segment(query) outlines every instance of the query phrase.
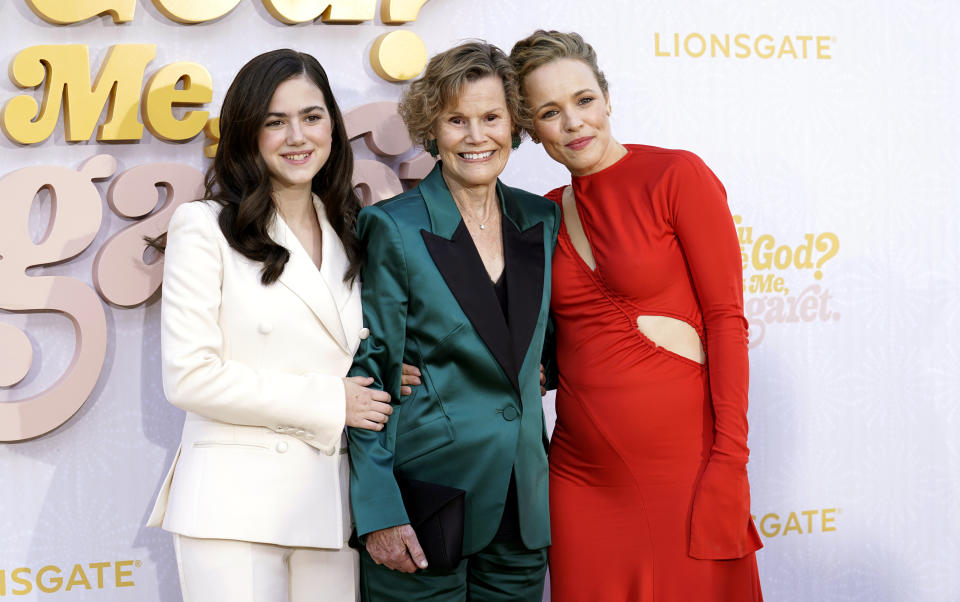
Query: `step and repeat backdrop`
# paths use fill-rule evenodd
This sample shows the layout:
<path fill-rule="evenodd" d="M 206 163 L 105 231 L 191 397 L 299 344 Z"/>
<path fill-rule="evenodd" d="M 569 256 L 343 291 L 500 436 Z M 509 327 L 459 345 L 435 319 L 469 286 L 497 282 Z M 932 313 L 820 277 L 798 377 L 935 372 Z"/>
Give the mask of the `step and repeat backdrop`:
<path fill-rule="evenodd" d="M 955 36 L 960 4 L 941 1 L 770 1 L 388 0 L 0 0 L 0 61 L 9 68 L 0 89 L 0 599 L 173 602 L 181 598 L 170 535 L 142 526 L 177 445 L 184 415 L 165 401 L 161 387 L 158 327 L 162 259 L 143 250 L 142 236 L 162 233 L 175 205 L 194 198 L 217 140 L 219 104 L 238 67 L 262 51 L 286 46 L 315 54 L 330 74 L 359 161 L 354 177 L 367 203 L 396 194 L 428 171 L 432 162 L 406 138 L 394 110 L 405 80 L 421 72 L 427 56 L 469 38 L 483 38 L 506 49 L 538 27 L 579 31 L 595 46 L 611 86 L 614 133 L 620 141 L 692 150 L 704 158 L 725 184 L 740 237 L 751 351 L 750 422 L 752 508 L 765 548 L 757 554 L 766 599 L 773 601 L 960 601 L 960 309 L 960 186 L 960 78 Z M 513 156 L 502 179 L 513 185 L 543 193 L 568 179 L 540 148 L 527 140 Z M 543 403 L 552 423 L 552 394 Z"/>

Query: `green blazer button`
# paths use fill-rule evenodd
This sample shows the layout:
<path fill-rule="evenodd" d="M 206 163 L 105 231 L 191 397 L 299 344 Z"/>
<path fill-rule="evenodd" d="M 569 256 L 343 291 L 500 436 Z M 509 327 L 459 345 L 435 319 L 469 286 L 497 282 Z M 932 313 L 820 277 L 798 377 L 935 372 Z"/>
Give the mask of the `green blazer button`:
<path fill-rule="evenodd" d="M 515 419 L 520 415 L 516 408 L 512 407 L 506 407 L 502 412 L 503 418 L 507 421 L 511 421 Z"/>

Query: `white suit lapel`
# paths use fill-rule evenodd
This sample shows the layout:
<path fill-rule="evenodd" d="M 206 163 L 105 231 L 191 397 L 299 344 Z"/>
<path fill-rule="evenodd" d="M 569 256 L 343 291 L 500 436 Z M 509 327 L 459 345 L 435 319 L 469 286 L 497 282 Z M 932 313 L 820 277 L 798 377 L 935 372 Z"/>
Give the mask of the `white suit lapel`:
<path fill-rule="evenodd" d="M 314 195 L 314 205 L 322 232 L 322 253 L 321 270 L 317 270 L 308 253 L 277 212 L 270 229 L 271 238 L 291 252 L 279 281 L 302 300 L 318 318 L 333 340 L 347 353 L 352 353 L 348 347 L 341 316 L 341 310 L 350 293 L 342 278 L 347 261 L 341 242 L 326 217 L 322 202 Z"/>

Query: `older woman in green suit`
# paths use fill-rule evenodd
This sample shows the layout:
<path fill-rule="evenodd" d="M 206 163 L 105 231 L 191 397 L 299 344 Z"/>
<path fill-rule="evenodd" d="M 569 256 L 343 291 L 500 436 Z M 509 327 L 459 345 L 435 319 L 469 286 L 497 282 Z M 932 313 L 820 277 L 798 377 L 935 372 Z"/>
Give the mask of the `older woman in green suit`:
<path fill-rule="evenodd" d="M 550 298 L 550 266 L 559 223 L 557 206 L 543 198 L 502 184 L 497 180 L 520 136 L 515 118 L 518 100 L 516 76 L 503 52 L 494 46 L 473 41 L 432 57 L 423 77 L 408 89 L 399 108 L 412 138 L 441 159 L 437 166 L 416 188 L 360 212 L 358 223 L 359 236 L 367 251 L 362 273 L 364 322 L 370 333 L 357 351 L 351 375 L 374 377 L 375 385 L 400 400 L 383 432 L 350 430 L 351 497 L 356 527 L 365 548 L 361 554 L 361 593 L 367 600 L 541 600 L 549 542 L 546 439 L 539 384 L 539 367 Z M 464 492 L 462 559 L 447 568 L 427 564 L 399 485 L 409 479 Z M 423 381 L 410 396 L 400 397 L 401 363 L 419 365 Z"/>

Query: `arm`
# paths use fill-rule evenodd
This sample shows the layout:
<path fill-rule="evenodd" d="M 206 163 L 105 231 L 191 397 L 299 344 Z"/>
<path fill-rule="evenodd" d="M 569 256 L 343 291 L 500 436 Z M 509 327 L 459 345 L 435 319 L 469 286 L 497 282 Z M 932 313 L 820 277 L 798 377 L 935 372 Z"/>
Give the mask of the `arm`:
<path fill-rule="evenodd" d="M 401 369 L 405 341 L 408 285 L 406 267 L 399 229 L 391 217 L 377 207 L 368 207 L 361 212 L 358 219 L 359 237 L 366 250 L 366 261 L 362 273 L 362 300 L 364 323 L 371 335 L 362 341 L 355 355 L 351 375 L 373 377 L 371 388 L 384 390 L 399 400 Z M 409 523 L 393 471 L 396 430 L 402 403 L 394 407 L 395 414 L 383 431 L 377 432 L 348 428 L 351 458 L 351 497 L 357 531 L 360 536 L 379 530 Z"/>
<path fill-rule="evenodd" d="M 739 558 L 759 548 L 760 544 L 750 517 L 750 496 L 746 465 L 750 454 L 747 446 L 748 368 L 747 322 L 743 314 L 742 269 L 739 244 L 723 186 L 713 173 L 696 156 L 685 154 L 666 176 L 668 212 L 688 263 L 703 315 L 704 333 L 711 399 L 715 418 L 714 441 L 706 467 L 697 486 L 691 521 L 690 555 L 696 558 L 711 559 Z"/>
<path fill-rule="evenodd" d="M 558 388 L 559 380 L 559 374 L 556 363 L 556 343 L 555 324 L 551 314 L 545 330 L 545 338 L 541 358 L 541 364 L 543 376 L 542 387 L 547 390 L 553 390 Z M 554 216 L 552 237 L 553 245 L 552 252 L 556 251 L 557 238 L 561 221 L 561 212 L 556 200 L 551 197 L 554 202 Z M 551 271 L 551 264 L 544 267 L 548 275 Z M 550 194 L 557 193 L 553 190 Z"/>
<path fill-rule="evenodd" d="M 362 299 L 364 322 L 372 333 L 361 344 L 355 355 L 351 375 L 373 377 L 372 388 L 388 391 L 397 400 L 403 383 L 413 384 L 409 377 L 413 369 L 402 365 L 405 344 L 408 279 L 399 229 L 393 219 L 378 207 L 369 207 L 360 213 L 358 220 L 359 237 L 366 250 L 366 260 L 362 275 Z M 364 537 L 365 547 L 373 560 L 392 569 L 408 573 L 427 567 L 427 561 L 408 519 L 393 471 L 396 430 L 399 419 L 399 413 L 382 431 L 378 432 L 348 428 L 351 454 L 351 499 L 358 536 Z"/>
<path fill-rule="evenodd" d="M 162 372 L 164 391 L 169 401 L 179 408 L 216 420 L 233 424 L 264 427 L 295 436 L 326 453 L 333 453 L 338 446 L 345 421 L 344 383 L 340 375 L 313 373 L 298 375 L 274 371 L 256 370 L 238 361 L 223 359 L 223 334 L 218 323 L 221 301 L 221 286 L 223 271 L 222 248 L 217 241 L 221 236 L 210 208 L 203 203 L 187 203 L 177 209 L 170 222 L 165 257 L 161 319 Z"/>

